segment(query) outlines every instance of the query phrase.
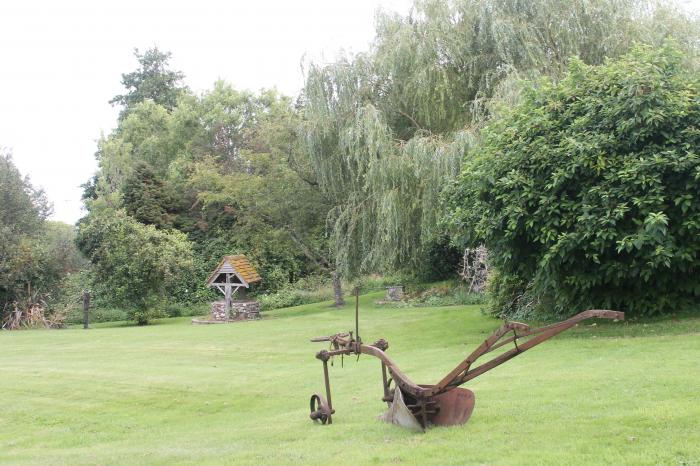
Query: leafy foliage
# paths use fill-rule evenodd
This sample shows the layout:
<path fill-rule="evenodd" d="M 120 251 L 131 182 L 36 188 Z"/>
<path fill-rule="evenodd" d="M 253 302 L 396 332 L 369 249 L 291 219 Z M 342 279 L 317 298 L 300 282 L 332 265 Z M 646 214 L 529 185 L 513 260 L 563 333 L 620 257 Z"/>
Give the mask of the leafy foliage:
<path fill-rule="evenodd" d="M 139 161 L 133 166 L 133 171 L 125 181 L 122 187 L 124 205 L 126 212 L 139 222 L 148 225 L 154 225 L 160 228 L 167 228 L 171 226 L 172 221 L 166 209 L 171 202 L 163 182 L 148 163 Z"/>
<path fill-rule="evenodd" d="M 624 54 L 635 40 L 658 45 L 667 36 L 675 37 L 689 62 L 697 58 L 697 24 L 672 8 L 652 0 L 599 0 L 508 2 L 493 0 L 459 0 L 454 2 L 418 1 L 409 16 L 379 14 L 376 39 L 369 53 L 340 58 L 335 64 L 308 65 L 305 87 L 296 102 L 273 91 L 242 92 L 219 80 L 210 91 L 196 96 L 181 84 L 182 75 L 167 66 L 171 55 L 155 49 L 137 55 L 139 69 L 122 76 L 127 92 L 112 101 L 124 107 L 116 129 L 98 142 L 99 173 L 85 187 L 85 200 L 89 213 L 83 225 L 99 232 L 99 224 L 124 215 L 141 226 L 153 225 L 158 233 L 182 232 L 193 254 L 193 263 L 169 289 L 170 296 L 191 303 L 212 297 L 203 280 L 223 254 L 246 253 L 264 277 L 258 293 L 284 292 L 295 280 L 320 273 L 333 276 L 337 302 L 342 302 L 341 276 L 346 282 L 366 273 L 409 273 L 432 281 L 455 273 L 462 250 L 448 241 L 440 194 L 458 174 L 462 159 L 481 144 L 480 130 L 489 119 L 500 114 L 498 103 L 516 104 L 520 98 L 520 79 L 544 75 L 559 79 L 566 70 L 571 55 L 576 54 L 587 64 L 603 64 L 604 57 Z"/>
<path fill-rule="evenodd" d="M 670 43 L 659 49 L 641 45 L 619 60 L 595 67 L 573 59 L 567 76 L 560 82 L 543 81 L 527 90 L 522 103 L 485 128 L 483 147 L 467 159 L 452 198 L 451 222 L 459 241 L 469 245 L 484 242 L 499 273 L 496 302 L 505 307 L 492 311 L 513 313 L 523 306 L 516 305 L 523 294 L 531 294 L 541 307 L 557 314 L 569 314 L 591 307 L 613 308 L 640 314 L 661 312 L 698 299 L 700 258 L 700 155 L 696 152 L 700 144 L 700 85 L 696 70 L 686 63 L 678 47 Z"/>
<path fill-rule="evenodd" d="M 115 131 L 100 140 L 97 155 L 100 169 L 93 181 L 87 184 L 84 198 L 89 212 L 85 222 L 95 226 L 121 210 L 141 224 L 152 225 L 161 230 L 176 230 L 186 235 L 193 252 L 193 265 L 169 291 L 171 297 L 189 303 L 211 299 L 214 293 L 204 285 L 205 279 L 223 255 L 242 253 L 250 257 L 264 279 L 257 291 L 275 291 L 302 277 L 326 268 L 328 261 L 325 233 L 325 217 L 329 209 L 313 185 L 302 179 L 289 163 L 299 145 L 297 134 L 299 116 L 290 99 L 272 91 L 250 92 L 236 90 L 220 80 L 211 90 L 198 97 L 182 91 L 174 108 L 168 108 L 151 99 L 133 103 Z M 105 302 L 111 307 L 118 302 Z"/>
<path fill-rule="evenodd" d="M 184 234 L 176 231 L 167 232 L 158 230 L 152 225 L 144 225 L 136 221 L 120 210 L 107 217 L 94 217 L 80 226 L 78 242 L 81 248 L 94 264 L 94 277 L 103 284 L 103 290 L 110 295 L 110 302 L 129 308 L 132 317 L 141 325 L 148 323 L 150 319 L 159 315 L 172 292 L 192 266 L 192 252 L 191 245 Z"/>
<path fill-rule="evenodd" d="M 41 274 L 41 268 L 39 262 L 39 249 L 38 239 L 43 228 L 43 222 L 50 211 L 50 207 L 43 193 L 32 186 L 27 177 L 23 178 L 13 162 L 9 151 L 0 155 L 0 299 L 4 308 L 6 304 L 17 299 L 19 294 Z"/>
<path fill-rule="evenodd" d="M 163 52 L 154 47 L 141 54 L 136 48 L 134 54 L 138 61 L 140 67 L 133 72 L 122 74 L 122 84 L 127 90 L 126 94 L 116 96 L 109 102 L 114 105 L 121 105 L 123 109 L 120 115 L 120 119 L 126 117 L 134 105 L 149 99 L 169 110 L 176 106 L 179 94 L 186 89 L 180 84 L 185 75 L 178 71 L 169 70 L 168 65 L 171 56 L 170 52 Z"/>
<path fill-rule="evenodd" d="M 543 75 L 558 76 L 565 70 L 570 56 L 576 54 L 588 64 L 601 64 L 605 57 L 623 54 L 635 40 L 659 45 L 665 36 L 676 36 L 692 54 L 696 53 L 697 28 L 690 20 L 666 6 L 645 0 L 627 0 L 612 2 L 605 0 L 541 0 L 522 2 L 506 2 L 494 0 L 462 0 L 453 2 L 437 1 L 416 2 L 413 12 L 407 16 L 379 14 L 376 39 L 369 53 L 343 58 L 330 65 L 310 65 L 303 94 L 305 164 L 333 208 L 329 217 L 332 245 L 337 265 L 347 276 L 370 271 L 418 269 L 425 261 L 428 254 L 444 233 L 438 221 L 441 215 L 439 197 L 444 185 L 458 174 L 461 158 L 479 143 L 479 129 L 492 113 L 494 101 L 517 100 L 516 78 Z"/>
<path fill-rule="evenodd" d="M 448 281 L 441 283 L 430 285 L 420 285 L 409 287 L 401 300 L 396 302 L 386 301 L 381 302 L 381 306 L 402 308 L 409 307 L 426 307 L 468 305 L 481 304 L 484 302 L 484 295 L 480 293 L 474 293 L 465 285 Z"/>
<path fill-rule="evenodd" d="M 11 309 L 14 313 L 10 328 L 31 324 L 31 320 L 45 324 L 49 321 L 58 323 L 61 319 L 56 308 L 48 308 L 47 303 L 57 291 L 67 276 L 84 266 L 85 260 L 74 245 L 75 231 L 71 225 L 45 220 L 52 210 L 42 190 L 33 187 L 28 178 L 22 176 L 14 164 L 9 153 L 5 153 L 0 156 L 0 322 Z"/>
<path fill-rule="evenodd" d="M 34 188 L 27 177 L 23 177 L 12 161 L 11 152 L 0 149 L 0 225 L 18 235 L 35 233 L 42 223 L 49 215 L 52 209 L 42 190 Z"/>

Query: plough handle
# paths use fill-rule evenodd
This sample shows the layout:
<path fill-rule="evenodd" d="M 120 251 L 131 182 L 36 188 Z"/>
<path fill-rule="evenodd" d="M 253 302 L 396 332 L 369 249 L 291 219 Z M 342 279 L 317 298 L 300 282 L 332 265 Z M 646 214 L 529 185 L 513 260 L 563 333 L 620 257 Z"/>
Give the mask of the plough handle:
<path fill-rule="evenodd" d="M 514 322 L 506 322 L 502 327 L 498 329 L 461 363 L 431 389 L 431 395 L 439 394 L 456 387 L 500 365 L 525 351 L 570 328 L 582 321 L 589 318 L 600 318 L 620 320 L 624 320 L 624 312 L 608 310 L 587 310 L 575 315 L 569 319 L 540 328 L 532 329 L 525 324 Z M 472 369 L 474 362 L 485 354 L 512 341 L 516 347 L 504 353 L 495 358 Z M 527 337 L 533 337 L 522 343 L 516 341 Z M 514 336 L 502 339 L 512 331 Z M 520 335 L 516 332 L 520 330 Z"/>
<path fill-rule="evenodd" d="M 349 334 L 348 332 L 344 332 L 328 336 L 324 336 L 311 338 L 310 342 L 317 342 L 332 341 L 338 338 L 344 338 L 350 335 Z"/>

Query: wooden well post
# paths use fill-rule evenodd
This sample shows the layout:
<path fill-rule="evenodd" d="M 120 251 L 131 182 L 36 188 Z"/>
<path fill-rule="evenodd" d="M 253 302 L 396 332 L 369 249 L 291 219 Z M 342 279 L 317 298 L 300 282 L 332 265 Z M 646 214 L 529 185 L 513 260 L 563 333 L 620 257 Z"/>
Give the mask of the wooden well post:
<path fill-rule="evenodd" d="M 224 287 L 225 287 L 225 310 L 226 320 L 230 320 L 230 314 L 232 297 L 231 274 L 226 274 L 226 279 Z"/>

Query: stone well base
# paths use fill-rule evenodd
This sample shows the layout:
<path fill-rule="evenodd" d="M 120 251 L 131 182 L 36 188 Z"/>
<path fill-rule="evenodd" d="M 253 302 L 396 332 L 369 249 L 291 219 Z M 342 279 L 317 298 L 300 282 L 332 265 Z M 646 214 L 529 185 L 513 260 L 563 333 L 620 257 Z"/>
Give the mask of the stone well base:
<path fill-rule="evenodd" d="M 229 320 L 258 319 L 260 318 L 260 304 L 258 301 L 250 300 L 241 300 L 237 301 L 233 301 Z M 211 320 L 216 321 L 226 321 L 225 308 L 225 301 L 217 301 L 212 303 L 211 312 Z"/>

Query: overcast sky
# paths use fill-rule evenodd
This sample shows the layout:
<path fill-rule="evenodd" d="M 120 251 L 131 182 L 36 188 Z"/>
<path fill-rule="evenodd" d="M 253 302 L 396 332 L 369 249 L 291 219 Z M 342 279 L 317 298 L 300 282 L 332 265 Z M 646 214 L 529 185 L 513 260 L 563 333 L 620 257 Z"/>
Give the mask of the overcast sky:
<path fill-rule="evenodd" d="M 142 51 L 155 45 L 172 53 L 171 68 L 185 72 L 187 85 L 197 92 L 208 90 L 219 77 L 231 83 L 237 88 L 254 90 L 274 86 L 288 95 L 297 95 L 303 81 L 300 65 L 303 55 L 331 60 L 341 48 L 355 52 L 366 50 L 374 35 L 374 18 L 377 8 L 404 14 L 410 10 L 411 0 L 313 0 L 281 1 L 263 0 L 241 1 L 230 0 L 164 1 L 141 0 L 95 1 L 62 0 L 58 1 L 0 0 L 0 146 L 10 148 L 15 162 L 23 174 L 28 174 L 33 184 L 44 188 L 54 205 L 53 219 L 73 223 L 82 216 L 79 185 L 88 180 L 96 169 L 95 142 L 102 132 L 107 133 L 115 126 L 118 110 L 107 103 L 112 97 L 123 92 L 120 83 L 121 73 L 132 71 L 138 66 L 132 52 L 136 46 Z"/>

